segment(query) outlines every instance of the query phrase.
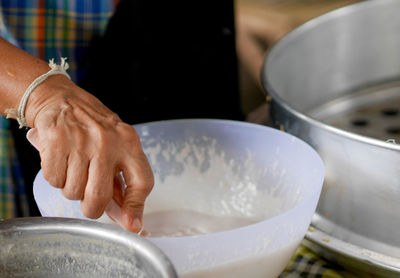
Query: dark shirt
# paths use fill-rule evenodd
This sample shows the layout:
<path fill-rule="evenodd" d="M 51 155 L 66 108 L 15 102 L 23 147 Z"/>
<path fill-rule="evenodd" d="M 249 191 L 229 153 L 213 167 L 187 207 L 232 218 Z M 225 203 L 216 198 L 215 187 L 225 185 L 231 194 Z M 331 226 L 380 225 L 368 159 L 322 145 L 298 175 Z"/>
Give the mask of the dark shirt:
<path fill-rule="evenodd" d="M 87 68 L 87 74 L 79 85 L 98 97 L 103 103 L 120 116 L 122 120 L 130 124 L 178 118 L 218 118 L 242 120 L 243 116 L 241 111 L 238 87 L 237 59 L 235 46 L 234 7 L 232 0 L 205 1 L 144 1 L 122 0 L 110 21 L 104 36 L 95 40 L 89 49 L 87 58 L 83 66 Z"/>
<path fill-rule="evenodd" d="M 242 120 L 243 116 L 241 110 L 238 87 L 237 59 L 235 46 L 234 9 L 233 1 L 221 0 L 205 2 L 201 1 L 160 1 L 156 3 L 152 1 L 122 0 L 108 24 L 104 36 L 94 39 L 81 65 L 87 72 L 79 85 L 99 98 L 105 105 L 118 114 L 123 121 L 132 124 L 161 120 L 184 118 L 212 118 Z M 31 215 L 40 215 L 33 200 L 32 185 L 35 177 L 40 168 L 40 159 L 38 153 L 25 138 L 26 130 L 19 130 L 17 124 L 13 120 L 12 129 L 29 200 Z"/>

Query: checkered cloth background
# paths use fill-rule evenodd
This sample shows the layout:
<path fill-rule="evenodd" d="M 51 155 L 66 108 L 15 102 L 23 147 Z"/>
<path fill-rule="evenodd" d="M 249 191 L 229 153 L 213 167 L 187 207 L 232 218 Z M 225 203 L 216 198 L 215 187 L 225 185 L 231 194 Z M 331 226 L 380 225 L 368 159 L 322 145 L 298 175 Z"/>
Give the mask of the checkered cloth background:
<path fill-rule="evenodd" d="M 70 65 L 69 73 L 74 81 L 78 81 L 82 73 L 78 68 L 77 63 L 82 57 L 93 35 L 102 33 L 106 26 L 107 22 L 119 0 L 32 0 L 28 1 L 14 0 L 0 0 L 0 36 L 33 55 L 47 61 L 51 58 L 67 57 Z M 0 120 L 0 218 L 11 218 L 29 215 L 24 186 L 11 134 L 8 128 L 9 122 L 3 116 Z M 326 262 L 304 246 L 300 246 L 286 269 L 278 278 L 355 278 L 341 269 Z"/>
<path fill-rule="evenodd" d="M 46 61 L 54 57 L 57 63 L 60 57 L 67 57 L 70 65 L 69 74 L 74 81 L 78 82 L 83 73 L 78 66 L 78 61 L 81 61 L 92 37 L 103 32 L 114 9 L 119 0 L 31 0 L 27 1 L 19 0 L 0 0 L 0 36 L 31 54 Z M 8 129 L 9 122 L 4 117 L 0 117 L 0 165 L 1 169 L 0 184 L 0 218 L 10 218 L 29 215 L 23 181 L 13 143 L 13 139 Z"/>
<path fill-rule="evenodd" d="M 13 142 L 13 139 L 7 127 L 8 122 L 3 120 L 0 123 L 0 172 L 1 170 L 0 179 L 0 218 L 6 219 L 7 218 L 12 218 L 18 215 L 21 216 L 28 216 L 29 213 L 28 208 L 24 184 L 21 173 Z"/>

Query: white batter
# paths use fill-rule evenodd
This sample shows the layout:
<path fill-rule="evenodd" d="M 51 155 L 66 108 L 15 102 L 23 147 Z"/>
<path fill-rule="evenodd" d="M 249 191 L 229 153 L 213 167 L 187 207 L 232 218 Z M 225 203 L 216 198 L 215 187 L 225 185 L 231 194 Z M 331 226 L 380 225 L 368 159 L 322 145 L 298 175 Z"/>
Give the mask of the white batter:
<path fill-rule="evenodd" d="M 217 216 L 202 213 L 188 210 L 174 210 L 164 211 L 166 210 L 149 213 L 144 216 L 144 225 L 146 233 L 146 236 L 155 237 L 168 237 L 189 236 L 219 232 L 233 229 L 249 225 L 258 222 L 258 220 L 241 217 Z"/>
<path fill-rule="evenodd" d="M 210 142 L 208 148 L 202 148 L 194 138 L 194 142 L 177 148 L 172 144 L 168 145 L 156 145 L 145 150 L 148 155 L 155 174 L 155 186 L 146 202 L 143 223 L 149 237 L 162 238 L 199 235 L 226 231 L 256 223 L 278 215 L 292 205 L 292 203 L 284 203 L 280 197 L 280 191 L 284 191 L 286 186 L 286 171 L 275 164 L 268 169 L 257 167 L 251 153 L 239 159 L 232 159 L 228 157 Z M 183 278 L 235 277 L 270 278 L 276 278 L 284 268 L 298 245 L 301 239 L 292 239 L 284 247 L 269 253 L 265 252 L 257 252 L 265 242 L 260 239 L 260 246 L 251 246 L 242 255 L 238 254 L 235 261 L 211 266 L 201 267 L 201 271 L 192 269 L 192 265 L 200 265 L 205 258 L 199 257 L 195 254 L 188 253 L 186 257 L 193 257 L 193 262 L 188 261 L 188 265 L 178 267 L 178 274 Z M 274 186 L 267 185 L 272 175 L 276 176 Z M 165 162 L 169 167 L 166 173 Z M 297 196 L 295 191 L 292 196 Z M 195 244 L 195 236 L 192 243 Z M 164 247 L 169 244 L 163 243 Z"/>

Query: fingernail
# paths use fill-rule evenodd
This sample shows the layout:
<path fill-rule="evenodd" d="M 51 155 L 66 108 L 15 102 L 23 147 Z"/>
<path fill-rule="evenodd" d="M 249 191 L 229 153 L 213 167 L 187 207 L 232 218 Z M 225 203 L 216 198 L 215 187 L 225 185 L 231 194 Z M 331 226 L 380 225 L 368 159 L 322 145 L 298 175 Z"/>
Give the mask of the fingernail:
<path fill-rule="evenodd" d="M 132 226 L 131 226 L 133 231 L 134 231 L 140 235 L 140 234 L 142 230 L 142 224 L 139 218 L 134 218 L 132 222 Z"/>
<path fill-rule="evenodd" d="M 38 136 L 37 129 L 33 128 L 27 132 L 26 136 L 29 142 L 38 150 L 39 150 L 39 140 Z"/>
<path fill-rule="evenodd" d="M 126 229 L 130 231 L 135 233 L 139 233 L 141 231 L 142 227 L 142 221 L 137 217 L 135 218 L 131 216 L 126 213 L 123 213 L 123 220 L 125 228 Z"/>
<path fill-rule="evenodd" d="M 107 214 L 112 220 L 118 224 L 123 227 L 123 225 L 121 207 L 112 199 L 108 205 L 107 206 L 105 210 Z"/>

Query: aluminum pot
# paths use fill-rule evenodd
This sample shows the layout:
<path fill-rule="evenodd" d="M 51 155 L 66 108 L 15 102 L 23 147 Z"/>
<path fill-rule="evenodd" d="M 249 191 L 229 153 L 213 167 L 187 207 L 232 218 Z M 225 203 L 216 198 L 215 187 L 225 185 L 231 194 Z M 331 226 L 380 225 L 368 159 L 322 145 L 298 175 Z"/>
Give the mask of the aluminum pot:
<path fill-rule="evenodd" d="M 324 161 L 326 172 L 325 181 L 317 210 L 312 222 L 312 227 L 306 237 L 311 247 L 348 268 L 382 277 L 400 277 L 400 145 L 385 141 L 393 136 L 399 136 L 400 132 L 383 134 L 376 132 L 376 136 L 361 132 L 361 127 L 374 122 L 377 130 L 386 124 L 377 117 L 384 114 L 383 105 L 400 104 L 400 0 L 375 0 L 362 2 L 339 9 L 316 18 L 295 29 L 273 46 L 266 57 L 261 76 L 266 93 L 272 98 L 271 111 L 273 124 L 306 141 L 318 151 Z M 398 116 L 390 123 L 400 125 L 400 116 L 395 110 L 392 116 Z M 368 119 L 362 122 L 350 117 L 358 117 L 364 113 Z M 348 125 L 336 124 L 348 120 Z M 386 131 L 396 131 L 385 126 Z"/>
<path fill-rule="evenodd" d="M 7 277 L 83 277 L 87 278 L 131 277 L 142 278 L 146 277 L 177 278 L 176 272 L 170 261 L 161 250 L 143 238 L 114 226 L 87 220 L 60 218 L 47 218 L 24 218 L 0 221 L 0 277 Z"/>

